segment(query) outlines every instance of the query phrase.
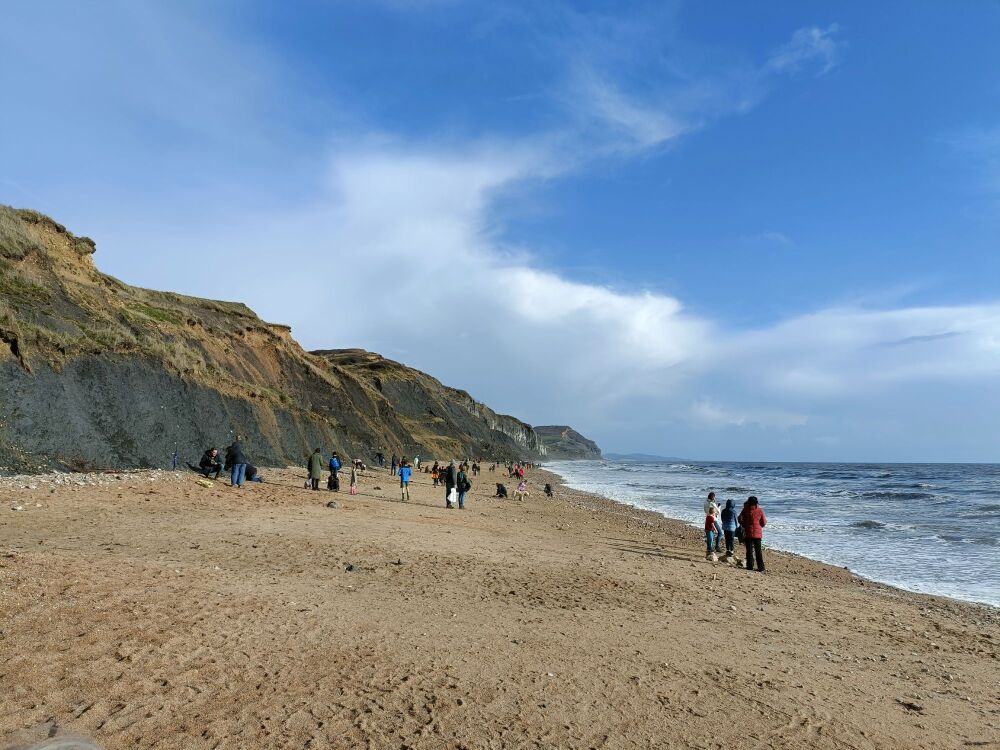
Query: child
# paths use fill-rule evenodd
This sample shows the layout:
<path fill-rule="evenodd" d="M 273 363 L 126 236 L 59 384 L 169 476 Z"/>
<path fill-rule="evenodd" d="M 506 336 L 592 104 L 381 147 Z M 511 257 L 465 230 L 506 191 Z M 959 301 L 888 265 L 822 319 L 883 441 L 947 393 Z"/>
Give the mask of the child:
<path fill-rule="evenodd" d="M 431 471 L 432 482 L 434 487 L 439 487 L 439 471 L 437 465 L 435 464 Z"/>
<path fill-rule="evenodd" d="M 716 534 L 716 523 L 715 506 L 713 502 L 705 519 L 705 532 L 707 549 L 706 558 L 712 560 Z"/>
<path fill-rule="evenodd" d="M 517 500 L 522 500 L 528 496 L 527 483 L 524 479 L 519 484 L 513 495 L 512 499 Z"/>
<path fill-rule="evenodd" d="M 357 463 L 352 465 L 350 477 L 350 495 L 358 495 L 358 477 L 359 471 Z"/>

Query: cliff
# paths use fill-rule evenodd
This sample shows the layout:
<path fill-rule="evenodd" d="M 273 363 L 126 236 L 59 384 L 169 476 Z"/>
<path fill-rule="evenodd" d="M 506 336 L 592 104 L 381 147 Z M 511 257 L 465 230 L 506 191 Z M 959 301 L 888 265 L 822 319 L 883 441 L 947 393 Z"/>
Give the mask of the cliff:
<path fill-rule="evenodd" d="M 585 437 L 575 430 L 567 426 L 535 426 L 534 430 L 541 440 L 546 449 L 548 459 L 598 459 L 602 458 L 601 450 L 595 442 Z"/>
<path fill-rule="evenodd" d="M 426 456 L 540 457 L 546 449 L 529 425 L 496 413 L 467 394 L 447 387 L 428 375 L 359 350 L 306 353 L 292 337 L 290 327 L 264 322 L 243 304 L 202 299 L 133 287 L 98 271 L 93 261 L 96 244 L 37 212 L 0 206 L 0 470 L 167 466 L 176 445 L 183 460 L 195 462 L 207 445 L 226 446 L 235 433 L 244 434 L 253 462 L 264 465 L 303 461 L 313 447 L 369 458 L 376 450 Z"/>
<path fill-rule="evenodd" d="M 511 416 L 501 415 L 474 399 L 465 391 L 446 386 L 432 376 L 362 349 L 318 350 L 311 353 L 356 378 L 381 395 L 390 404 L 399 420 L 415 441 L 437 456 L 452 456 L 471 455 L 492 457 L 545 456 L 546 449 L 531 426 Z"/>

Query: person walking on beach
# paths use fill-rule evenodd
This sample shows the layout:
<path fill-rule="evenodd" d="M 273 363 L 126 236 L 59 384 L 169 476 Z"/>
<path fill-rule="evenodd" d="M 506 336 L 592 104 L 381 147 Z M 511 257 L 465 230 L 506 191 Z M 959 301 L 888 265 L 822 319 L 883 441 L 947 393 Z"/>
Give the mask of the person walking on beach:
<path fill-rule="evenodd" d="M 399 472 L 401 492 L 401 502 L 409 502 L 409 485 L 412 473 L 412 470 L 408 463 L 404 458 L 401 463 L 399 468 Z"/>
<path fill-rule="evenodd" d="M 744 541 L 746 549 L 746 567 L 747 571 L 753 571 L 755 559 L 758 572 L 766 573 L 762 548 L 763 529 L 767 522 L 763 509 L 759 507 L 759 502 L 757 496 L 750 496 L 738 519 L 744 533 Z"/>
<path fill-rule="evenodd" d="M 457 482 L 458 504 L 459 509 L 464 509 L 464 504 L 466 496 L 472 486 L 467 474 L 468 466 L 463 463 L 459 468 L 457 476 Z"/>
<path fill-rule="evenodd" d="M 350 478 L 350 494 L 354 495 L 358 494 L 358 479 L 360 471 L 359 462 L 356 458 L 352 463 Z"/>
<path fill-rule="evenodd" d="M 431 475 L 433 487 L 439 487 L 439 478 L 440 474 L 438 462 L 436 460 L 431 468 Z"/>
<path fill-rule="evenodd" d="M 725 508 L 721 511 L 721 521 L 726 547 L 726 557 L 731 559 L 734 554 L 734 539 L 737 526 L 737 513 L 732 499 L 727 499 Z"/>
<path fill-rule="evenodd" d="M 453 458 L 444 472 L 444 480 L 446 492 L 446 508 L 454 508 L 452 497 L 452 492 L 457 491 L 458 477 L 458 472 Z"/>
<path fill-rule="evenodd" d="M 394 453 L 391 458 L 391 475 L 396 476 L 398 471 L 399 463 L 399 459 Z"/>
<path fill-rule="evenodd" d="M 716 500 L 716 496 L 714 491 L 708 493 L 704 508 L 706 515 L 710 513 L 715 517 L 716 523 L 714 531 L 715 549 L 715 553 L 721 553 L 722 527 L 719 521 L 720 515 L 720 510 Z"/>
<path fill-rule="evenodd" d="M 320 448 L 316 448 L 307 463 L 307 467 L 312 491 L 318 491 L 323 468 L 323 458 Z"/>
<path fill-rule="evenodd" d="M 227 450 L 226 459 L 226 466 L 230 467 L 231 473 L 231 486 L 242 487 L 245 480 L 245 473 L 248 460 L 243 447 L 241 435 L 237 435 L 234 441 Z"/>

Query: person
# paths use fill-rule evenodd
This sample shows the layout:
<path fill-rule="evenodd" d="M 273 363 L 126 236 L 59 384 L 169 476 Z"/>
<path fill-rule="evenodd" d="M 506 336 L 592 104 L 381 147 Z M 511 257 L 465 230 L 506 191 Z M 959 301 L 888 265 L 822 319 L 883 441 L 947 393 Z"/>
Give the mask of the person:
<path fill-rule="evenodd" d="M 528 495 L 527 485 L 527 481 L 522 479 L 519 484 L 513 495 L 512 499 L 517 500 L 521 500 L 525 499 Z"/>
<path fill-rule="evenodd" d="M 500 483 L 496 483 L 496 493 L 494 497 L 499 498 L 507 498 L 508 496 L 507 490 L 504 484 Z"/>
<path fill-rule="evenodd" d="M 355 460 L 352 465 L 350 477 L 350 494 L 354 495 L 358 494 L 358 477 L 360 473 L 360 460 Z"/>
<path fill-rule="evenodd" d="M 404 458 L 401 463 L 399 470 L 401 493 L 401 499 L 404 503 L 409 501 L 409 485 L 412 473 L 412 470 L 408 463 Z"/>
<path fill-rule="evenodd" d="M 721 522 L 725 541 L 727 558 L 732 558 L 734 554 L 734 539 L 737 526 L 737 513 L 732 499 L 727 499 L 725 508 L 721 511 Z"/>
<path fill-rule="evenodd" d="M 323 460 L 320 448 L 316 448 L 307 461 L 307 468 L 309 481 L 311 490 L 318 491 L 323 467 Z"/>
<path fill-rule="evenodd" d="M 217 448 L 213 447 L 205 451 L 199 463 L 199 470 L 206 478 L 214 473 L 214 479 L 218 480 L 223 469 L 223 465 L 219 458 L 219 452 Z"/>
<path fill-rule="evenodd" d="M 716 496 L 714 491 L 709 492 L 704 508 L 706 515 L 712 513 L 716 520 L 716 526 L 714 530 L 715 548 L 715 553 L 721 553 L 721 547 L 722 527 L 719 521 L 720 515 L 720 510 L 716 500 Z"/>
<path fill-rule="evenodd" d="M 458 472 L 453 458 L 444 472 L 444 479 L 446 494 L 446 507 L 450 509 L 454 507 L 451 497 L 452 490 L 457 492 L 457 482 Z"/>
<path fill-rule="evenodd" d="M 420 460 L 419 456 L 415 456 L 414 459 L 414 467 L 416 471 L 420 471 Z"/>
<path fill-rule="evenodd" d="M 472 484 L 468 477 L 467 470 L 468 468 L 466 464 L 462 464 L 459 468 L 457 479 L 458 505 L 459 509 L 464 509 L 464 504 L 467 493 L 471 490 Z"/>
<path fill-rule="evenodd" d="M 757 496 L 750 496 L 743 510 L 740 514 L 738 520 L 743 530 L 746 553 L 746 568 L 749 572 L 754 570 L 754 561 L 759 572 L 766 573 L 762 549 L 763 530 L 767 522 L 763 509 L 759 507 L 759 502 Z"/>
<path fill-rule="evenodd" d="M 552 498 L 554 495 L 552 487 L 550 483 L 546 483 L 544 486 L 544 494 L 548 497 Z"/>
<path fill-rule="evenodd" d="M 329 465 L 330 476 L 328 482 L 328 489 L 332 491 L 339 492 L 339 471 L 342 467 L 342 463 L 336 451 L 334 451 L 330 460 Z"/>
<path fill-rule="evenodd" d="M 716 505 L 712 503 L 706 516 L 704 525 L 706 542 L 707 549 L 706 554 L 706 559 L 715 559 L 713 555 L 713 545 L 715 540 L 717 520 L 715 515 Z"/>
<path fill-rule="evenodd" d="M 257 468 L 251 464 L 247 464 L 245 473 L 246 481 L 258 483 L 263 483 L 264 481 Z"/>
<path fill-rule="evenodd" d="M 395 453 L 391 457 L 391 475 L 396 476 L 398 472 L 399 464 L 399 460 Z"/>
<path fill-rule="evenodd" d="M 439 477 L 440 475 L 438 462 L 436 460 L 430 470 L 433 486 L 434 487 L 439 487 Z"/>
<path fill-rule="evenodd" d="M 242 443 L 242 439 L 240 435 L 236 435 L 234 442 L 227 448 L 226 461 L 226 466 L 230 467 L 231 475 L 231 486 L 238 487 L 242 487 L 245 480 L 245 474 L 248 461 Z"/>

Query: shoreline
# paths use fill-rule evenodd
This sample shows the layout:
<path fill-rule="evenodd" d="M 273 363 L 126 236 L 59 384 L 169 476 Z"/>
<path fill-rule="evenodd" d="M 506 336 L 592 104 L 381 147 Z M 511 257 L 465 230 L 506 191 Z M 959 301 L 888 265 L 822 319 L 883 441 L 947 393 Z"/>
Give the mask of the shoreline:
<path fill-rule="evenodd" d="M 846 570 L 852 575 L 873 585 L 884 586 L 910 594 L 937 597 L 987 608 L 1000 613 L 1000 604 L 946 593 L 940 593 L 909 588 L 905 583 L 881 580 L 852 569 L 849 565 L 841 565 L 836 562 L 822 559 L 805 553 L 770 544 L 765 533 L 765 551 L 793 556 L 833 568 Z M 605 497 L 597 492 L 569 486 L 558 472 L 545 469 L 555 476 L 561 485 L 576 492 L 589 493 L 637 510 L 649 512 L 671 521 L 679 523 L 689 529 L 700 530 L 696 523 L 668 515 L 663 511 L 655 508 L 643 506 L 629 501 Z M 777 465 L 783 465 L 775 461 Z"/>
<path fill-rule="evenodd" d="M 0 748 L 9 737 L 46 727 L 94 738 L 106 750 L 355 747 L 434 749 L 695 747 L 704 748 L 934 748 L 1000 747 L 999 615 L 989 607 L 895 589 L 796 555 L 770 551 L 767 577 L 705 561 L 703 541 L 684 522 L 569 488 L 544 468 L 528 472 L 531 495 L 523 504 L 489 497 L 501 474 L 480 473 L 464 512 L 443 508 L 443 492 L 418 473 L 407 504 L 385 470 L 364 476 L 360 496 L 303 490 L 301 469 L 266 469 L 267 483 L 236 490 L 220 482 L 201 486 L 192 472 L 78 476 L 68 485 L 38 480 L 34 489 L 5 486 L 0 516 L 0 694 Z M 554 500 L 540 493 L 545 481 L 556 487 Z"/>
<path fill-rule="evenodd" d="M 904 586 L 877 580 L 856 572 L 849 567 L 811 557 L 802 553 L 768 545 L 765 537 L 765 552 L 768 556 L 775 555 L 781 558 L 786 557 L 821 566 L 834 571 L 842 571 L 874 589 L 880 587 L 900 595 L 930 598 L 983 609 L 990 613 L 1000 616 L 1000 606 L 985 602 L 960 597 L 908 589 Z M 692 539 L 700 539 L 698 526 L 684 520 L 667 515 L 661 511 L 636 505 L 623 500 L 619 500 L 568 485 L 560 474 L 543 466 L 535 471 L 544 471 L 552 476 L 558 485 L 569 491 L 593 497 L 629 510 L 652 516 L 651 525 L 662 521 L 665 527 L 675 533 L 680 533 L 684 529 Z M 729 567 L 739 567 L 723 563 L 721 560 L 714 564 Z M 736 546 L 737 553 L 741 551 L 741 546 L 737 541 Z M 676 529 L 669 528 L 676 525 Z"/>

